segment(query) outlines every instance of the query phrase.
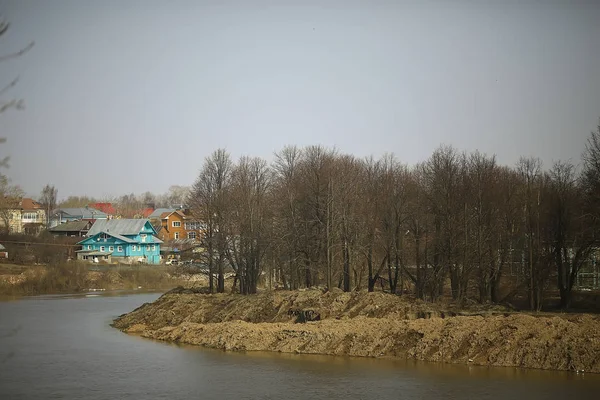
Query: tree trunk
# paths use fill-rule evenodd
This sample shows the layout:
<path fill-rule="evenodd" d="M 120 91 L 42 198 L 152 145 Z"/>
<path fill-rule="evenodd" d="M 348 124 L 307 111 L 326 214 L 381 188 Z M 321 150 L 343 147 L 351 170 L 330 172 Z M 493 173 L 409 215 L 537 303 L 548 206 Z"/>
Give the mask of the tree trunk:
<path fill-rule="evenodd" d="M 224 271 L 223 254 L 219 254 L 218 267 L 218 273 L 217 292 L 219 293 L 223 293 L 225 292 L 224 283 Z"/>
<path fill-rule="evenodd" d="M 372 244 L 370 244 L 368 250 L 367 258 L 368 272 L 368 292 L 373 292 L 374 290 L 377 279 L 377 276 L 374 276 L 373 265 Z"/>
<path fill-rule="evenodd" d="M 417 298 L 422 299 L 424 298 L 423 287 L 423 281 L 421 268 L 420 247 L 420 238 L 418 232 L 415 239 L 416 254 L 415 252 L 416 270 L 416 292 Z"/>
<path fill-rule="evenodd" d="M 343 280 L 344 278 L 343 287 L 344 292 L 350 292 L 351 288 L 350 277 L 350 261 L 348 244 L 347 239 L 344 239 L 343 252 Z"/>

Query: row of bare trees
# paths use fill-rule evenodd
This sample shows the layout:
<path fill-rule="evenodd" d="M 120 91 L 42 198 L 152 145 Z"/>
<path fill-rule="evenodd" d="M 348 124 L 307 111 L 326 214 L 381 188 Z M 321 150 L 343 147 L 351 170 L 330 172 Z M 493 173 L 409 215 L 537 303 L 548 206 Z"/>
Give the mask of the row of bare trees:
<path fill-rule="evenodd" d="M 510 290 L 526 293 L 531 309 L 540 309 L 545 289 L 549 287 L 559 289 L 562 307 L 569 307 L 577 273 L 590 258 L 595 245 L 599 218 L 600 168 L 600 128 L 590 136 L 580 173 L 571 162 L 557 162 L 545 171 L 539 159 L 523 158 L 513 167 L 499 166 L 494 157 L 477 152 L 466 154 L 446 145 L 438 148 L 427 161 L 410 168 L 389 154 L 379 159 L 361 159 L 320 146 L 287 147 L 277 153 L 271 166 L 264 159 L 243 157 L 237 163 L 221 148 L 207 158 L 187 200 L 193 211 L 206 224 L 205 247 L 210 276 L 217 275 L 216 291 L 224 292 L 224 270 L 233 268 L 240 293 L 255 293 L 261 276 L 288 289 L 316 286 L 339 287 L 346 291 L 363 288 L 373 291 L 378 285 L 393 293 L 413 292 L 420 298 L 436 300 L 449 288 L 449 294 L 458 301 L 474 296 L 481 302 L 501 302 L 501 283 Z M 216 290 L 211 278 L 211 290 Z"/>

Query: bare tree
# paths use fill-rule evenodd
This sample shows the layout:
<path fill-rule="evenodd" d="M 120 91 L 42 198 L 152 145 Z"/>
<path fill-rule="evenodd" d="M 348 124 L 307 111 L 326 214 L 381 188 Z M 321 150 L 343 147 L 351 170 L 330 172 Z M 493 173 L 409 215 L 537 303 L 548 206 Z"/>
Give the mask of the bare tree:
<path fill-rule="evenodd" d="M 524 188 L 523 199 L 525 211 L 525 232 L 527 241 L 528 259 L 527 257 L 528 267 L 528 287 L 530 307 L 533 310 L 539 310 L 542 306 L 541 302 L 542 298 L 542 280 L 541 269 L 543 260 L 541 258 L 542 253 L 540 237 L 540 217 L 542 189 L 542 182 L 543 178 L 541 168 L 541 160 L 533 157 L 528 158 L 522 157 L 517 165 L 517 169 L 523 180 Z"/>
<path fill-rule="evenodd" d="M 9 100 L 0 100 L 0 114 L 11 108 L 18 109 L 24 109 L 24 104 L 23 100 L 17 99 L 11 99 Z M 19 57 L 29 51 L 34 45 L 33 41 L 23 48 L 17 51 L 0 55 L 0 62 L 5 61 Z M 19 80 L 19 77 L 17 77 L 3 87 L 0 88 L 0 96 L 2 96 L 11 89 L 16 86 Z M 7 33 L 10 27 L 10 24 L 4 20 L 0 20 L 0 38 L 4 37 Z M 9 157 L 6 156 L 0 160 L 0 167 L 8 167 Z M 4 138 L 0 138 L 0 143 L 3 143 L 7 140 Z"/>
<path fill-rule="evenodd" d="M 232 212 L 227 222 L 227 257 L 236 273 L 242 295 L 256 293 L 259 278 L 263 269 L 263 262 L 270 243 L 270 220 L 271 208 L 269 202 L 269 187 L 271 180 L 271 173 L 264 160 L 257 158 L 242 157 L 232 171 L 232 182 L 229 194 Z"/>
<path fill-rule="evenodd" d="M 449 272 L 453 298 L 458 300 L 463 296 L 465 290 L 460 260 L 458 243 L 463 225 L 461 221 L 461 214 L 464 209 L 460 196 L 464 193 L 460 189 L 461 169 L 461 156 L 453 147 L 443 146 L 436 150 L 424 166 L 425 177 L 429 207 L 433 218 L 433 253 L 431 259 L 427 261 L 431 266 L 431 271 L 433 275 L 429 281 L 429 292 L 432 299 L 438 298 L 443 292 L 445 276 Z"/>
<path fill-rule="evenodd" d="M 140 198 L 138 198 L 135 194 L 131 193 L 119 197 L 116 202 L 116 210 L 117 214 L 123 218 L 133 218 L 140 217 L 139 212 L 143 208 L 143 204 Z"/>
<path fill-rule="evenodd" d="M 16 215 L 15 213 L 19 208 L 21 200 L 24 195 L 23 190 L 18 186 L 10 184 L 9 179 L 0 173 L 0 220 L 4 233 L 11 233 L 11 221 L 13 221 L 15 217 L 20 217 L 20 215 Z"/>
<path fill-rule="evenodd" d="M 586 148 L 582 158 L 583 164 L 583 169 L 581 179 L 581 185 L 585 199 L 584 207 L 591 217 L 595 224 L 600 223 L 600 121 L 596 131 L 591 133 L 586 144 Z"/>
<path fill-rule="evenodd" d="M 302 190 L 301 207 L 301 231 L 299 249 L 304 264 L 303 269 L 304 286 L 310 287 L 318 283 L 319 276 L 326 268 L 327 240 L 327 207 L 329 203 L 331 166 L 336 150 L 329 150 L 322 146 L 310 146 L 303 150 L 303 156 L 299 170 Z"/>
<path fill-rule="evenodd" d="M 186 186 L 177 185 L 173 185 L 169 187 L 168 194 L 167 192 L 166 196 L 169 207 L 181 207 L 185 205 L 188 198 L 190 194 L 190 187 Z"/>
<path fill-rule="evenodd" d="M 50 225 L 50 219 L 51 213 L 55 208 L 57 204 L 57 195 L 58 191 L 54 185 L 46 184 L 42 190 L 40 198 L 40 203 L 45 207 L 46 213 L 46 226 L 49 227 Z"/>
<path fill-rule="evenodd" d="M 224 293 L 224 265 L 227 252 L 227 238 L 225 229 L 229 211 L 228 192 L 231 184 L 232 162 L 228 153 L 223 149 L 219 149 L 206 158 L 202 169 L 190 192 L 188 199 L 195 217 L 205 223 L 206 227 L 204 238 L 206 243 L 209 274 L 209 283 L 211 294 L 213 290 L 213 276 L 216 263 L 217 275 L 217 292 Z"/>
<path fill-rule="evenodd" d="M 564 309 L 570 308 L 571 303 L 573 285 L 582 266 L 588 260 L 594 245 L 593 231 L 590 218 L 584 214 L 583 203 L 586 199 L 582 196 L 583 188 L 577 184 L 577 179 L 573 163 L 559 161 L 554 164 L 550 172 L 550 192 L 548 202 L 548 218 L 549 222 L 547 228 L 549 244 L 557 270 L 557 282 L 561 300 L 560 306 Z"/>
<path fill-rule="evenodd" d="M 301 223 L 300 196 L 300 181 L 299 170 L 303 152 L 295 146 L 287 146 L 275 155 L 275 160 L 273 164 L 274 176 L 273 187 L 273 195 L 275 199 L 273 206 L 276 210 L 274 231 L 280 263 L 280 275 L 285 288 L 297 289 L 299 281 L 299 245 L 301 232 L 300 227 Z"/>

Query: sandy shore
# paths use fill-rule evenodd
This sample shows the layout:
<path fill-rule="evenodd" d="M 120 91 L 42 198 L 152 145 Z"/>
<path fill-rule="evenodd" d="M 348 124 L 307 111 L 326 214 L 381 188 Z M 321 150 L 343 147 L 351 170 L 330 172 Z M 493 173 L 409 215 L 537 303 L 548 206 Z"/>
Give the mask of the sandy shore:
<path fill-rule="evenodd" d="M 472 311 L 443 310 L 438 306 L 411 299 L 380 293 L 344 293 L 337 291 L 325 293 L 315 290 L 291 292 L 268 292 L 253 296 L 198 294 L 179 290 L 165 294 L 154 303 L 145 305 L 116 319 L 113 326 L 126 332 L 155 339 L 237 351 L 272 351 L 296 353 L 374 357 L 400 357 L 426 361 L 494 366 L 505 366 L 600 373 L 600 317 L 588 314 L 555 314 L 533 315 L 509 312 L 498 309 Z M 306 317 L 318 320 L 299 323 Z"/>

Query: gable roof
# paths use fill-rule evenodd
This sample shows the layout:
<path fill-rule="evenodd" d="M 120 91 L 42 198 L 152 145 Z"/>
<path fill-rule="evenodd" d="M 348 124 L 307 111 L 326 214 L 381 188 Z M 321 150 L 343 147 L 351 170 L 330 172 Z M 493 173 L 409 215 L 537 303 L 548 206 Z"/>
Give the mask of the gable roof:
<path fill-rule="evenodd" d="M 69 222 L 66 222 L 56 226 L 49 229 L 49 231 L 54 232 L 79 232 L 87 229 L 90 222 L 88 221 L 73 221 Z"/>
<path fill-rule="evenodd" d="M 148 221 L 148 219 L 113 219 L 111 220 L 97 220 L 88 232 L 88 236 L 93 236 L 101 232 L 105 232 L 111 235 L 113 234 L 124 235 L 138 235 Z"/>
<path fill-rule="evenodd" d="M 105 234 L 121 241 L 125 243 L 145 245 L 146 244 L 160 244 L 164 242 L 152 235 L 146 238 L 146 240 L 142 242 L 136 240 L 113 232 L 109 232 L 102 231 L 92 235 L 77 243 L 79 244 L 91 244 L 90 240 L 95 243 L 94 238 L 102 234 Z"/>
<path fill-rule="evenodd" d="M 157 208 L 147 217 L 150 219 L 161 219 L 165 217 L 162 217 L 163 214 L 168 213 L 167 215 L 169 215 L 177 210 L 174 208 Z"/>
<path fill-rule="evenodd" d="M 89 207 L 81 207 L 79 208 L 60 208 L 53 211 L 53 215 L 60 213 L 68 214 L 73 217 L 85 219 L 107 218 L 107 214 L 103 212 L 93 208 Z"/>
<path fill-rule="evenodd" d="M 21 208 L 24 210 L 34 210 L 41 209 L 44 207 L 40 203 L 30 198 L 22 198 L 21 203 Z"/>

